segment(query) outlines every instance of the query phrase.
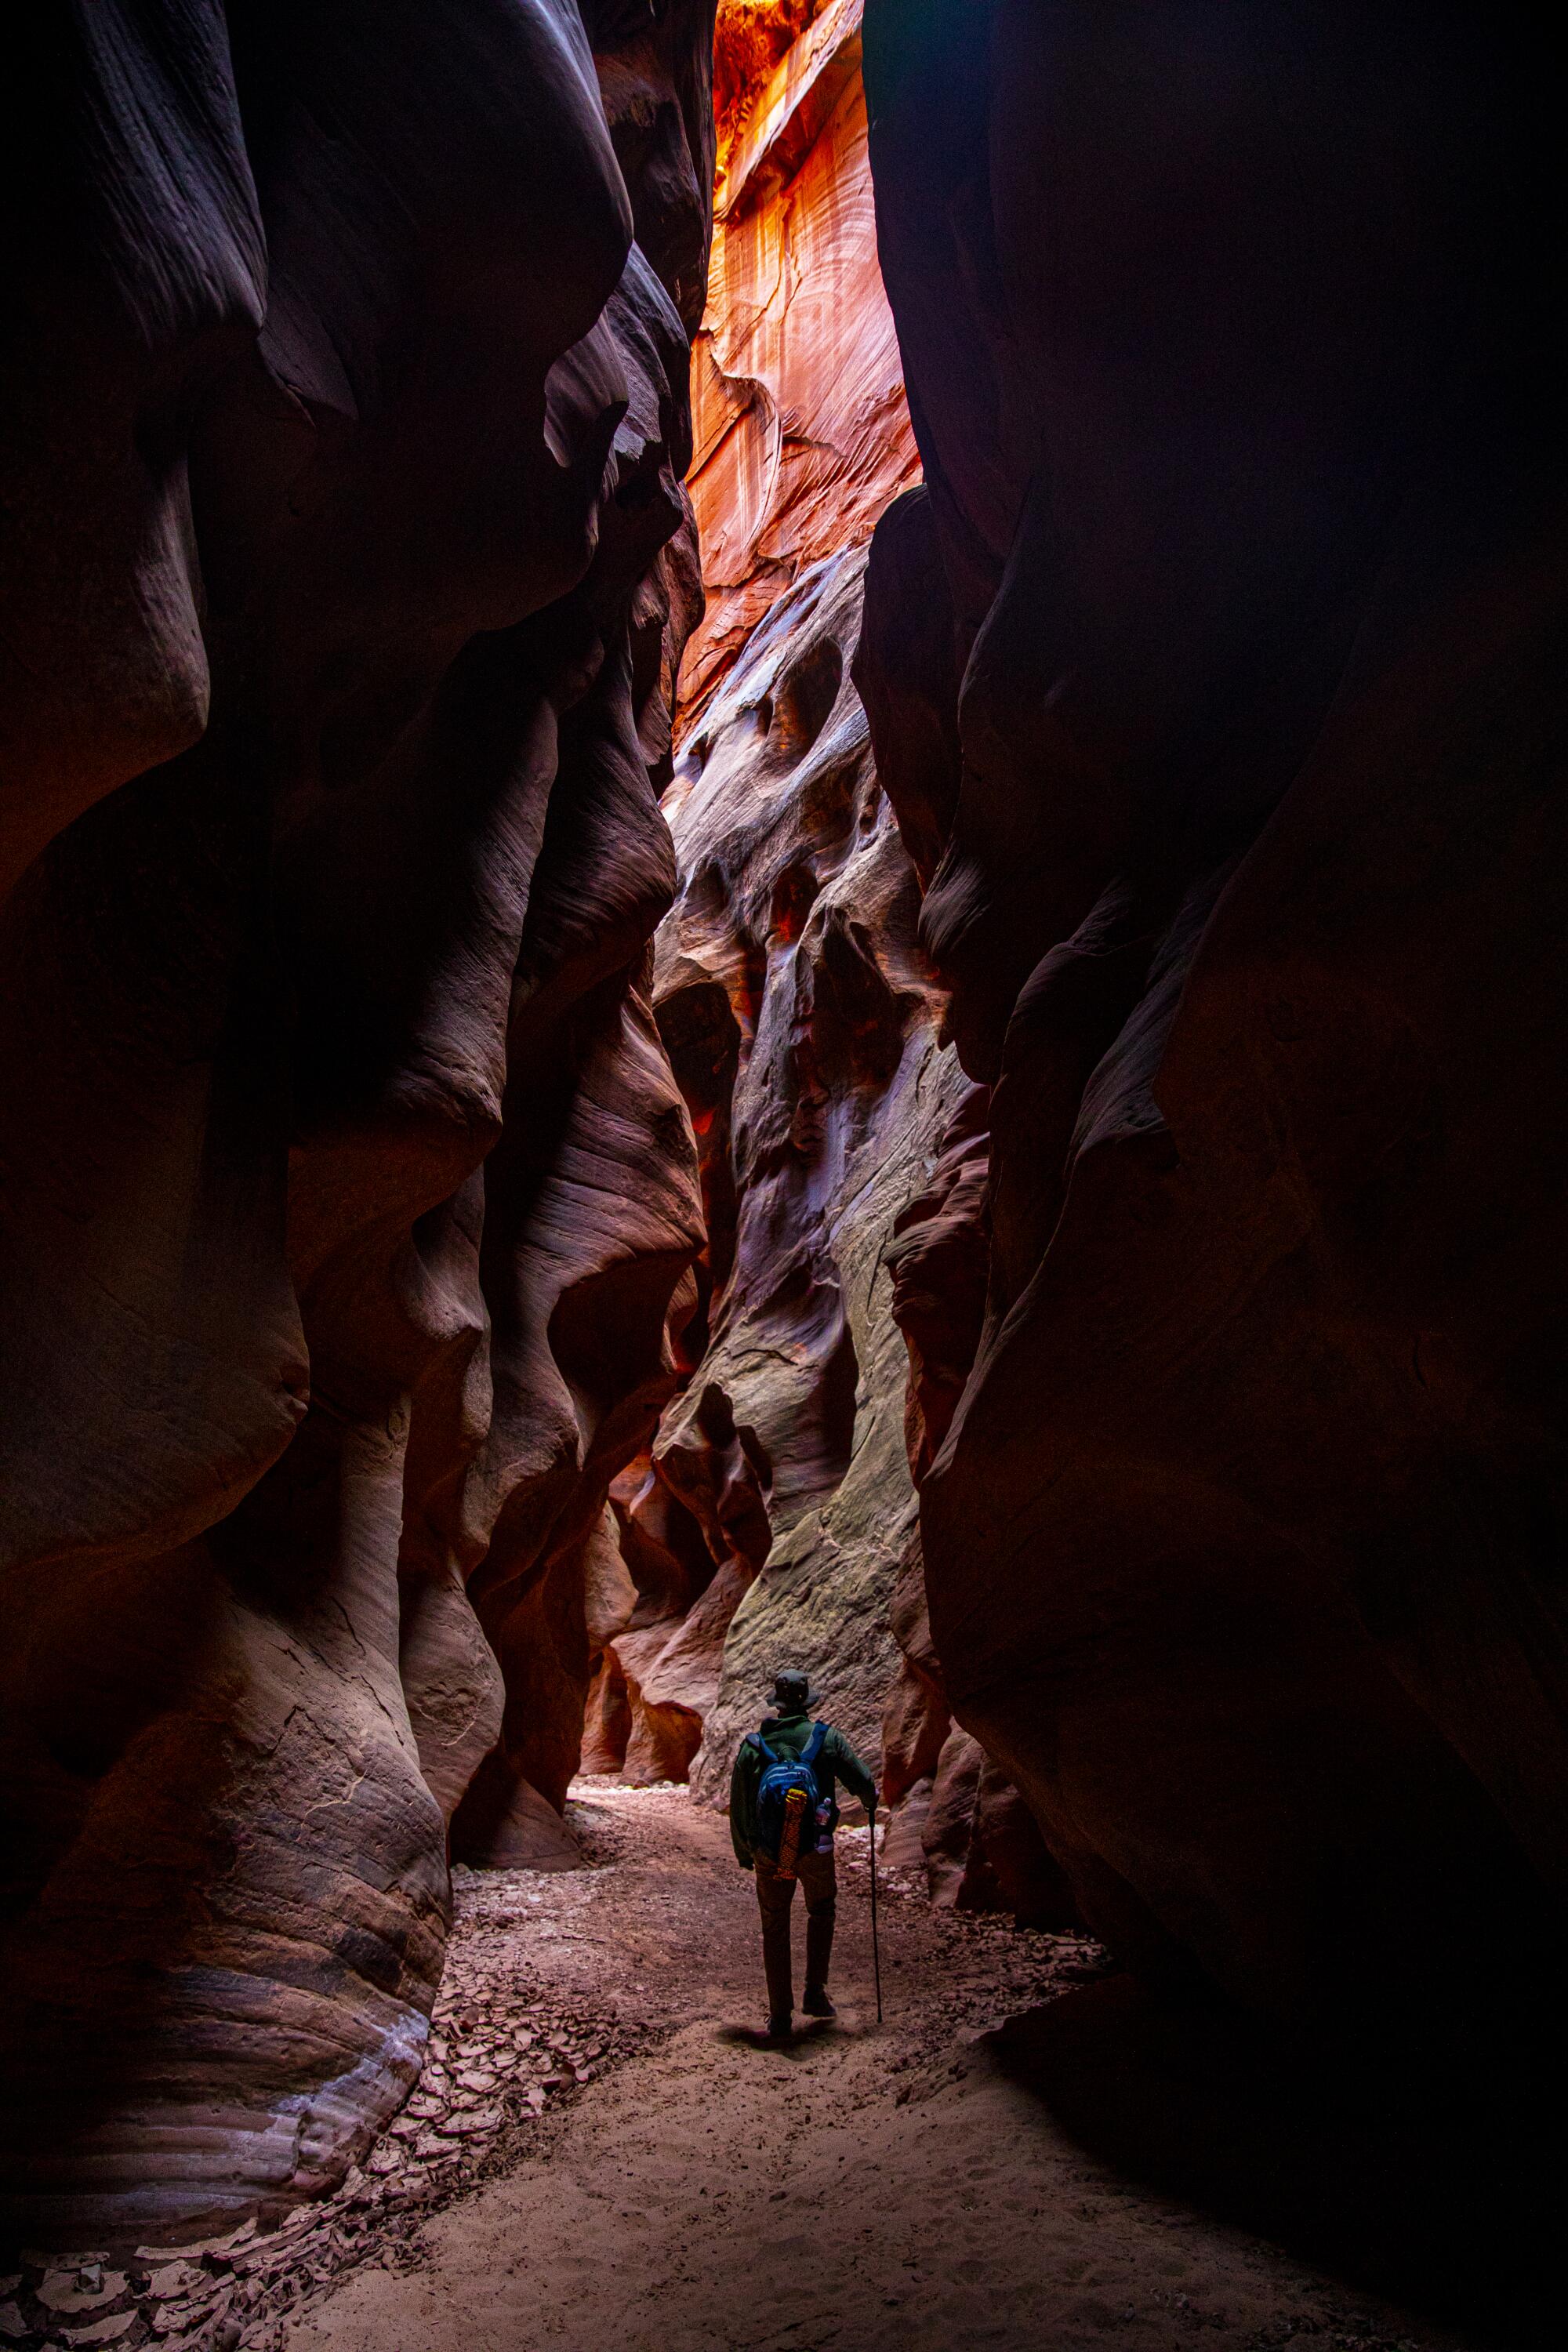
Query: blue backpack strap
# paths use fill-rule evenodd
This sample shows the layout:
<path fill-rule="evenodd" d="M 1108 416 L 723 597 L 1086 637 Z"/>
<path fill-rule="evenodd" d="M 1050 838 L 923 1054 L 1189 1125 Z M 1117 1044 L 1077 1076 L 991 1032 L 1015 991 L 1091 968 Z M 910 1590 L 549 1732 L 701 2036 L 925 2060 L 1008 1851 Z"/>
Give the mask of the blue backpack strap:
<path fill-rule="evenodd" d="M 755 1746 L 767 1764 L 776 1763 L 778 1759 L 760 1732 L 748 1734 L 748 1744 Z"/>
<path fill-rule="evenodd" d="M 827 1726 L 819 1720 L 815 1725 L 800 1761 L 813 1769 L 826 1737 Z"/>

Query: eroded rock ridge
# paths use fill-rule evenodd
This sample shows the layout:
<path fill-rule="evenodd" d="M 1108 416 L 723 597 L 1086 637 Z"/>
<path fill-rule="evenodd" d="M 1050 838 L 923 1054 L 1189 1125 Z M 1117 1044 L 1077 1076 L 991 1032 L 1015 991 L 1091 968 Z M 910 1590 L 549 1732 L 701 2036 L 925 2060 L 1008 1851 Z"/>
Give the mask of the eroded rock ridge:
<path fill-rule="evenodd" d="M 520 0 L 271 9 L 234 5 L 40 11 L 8 146 L 40 160 L 11 219 L 17 284 L 5 367 L 5 995 L 0 1043 L 5 1311 L 4 1999 L 7 2217 L 26 2239 L 152 2227 L 285 2202 L 334 2179 L 415 2079 L 449 1918 L 447 1849 L 514 1857 L 560 1842 L 557 1807 L 577 1756 L 605 1496 L 676 1384 L 668 1328 L 689 1299 L 702 1228 L 690 1129 L 651 1015 L 649 944 L 676 878 L 656 791 L 668 774 L 673 673 L 701 601 L 687 501 L 689 344 L 703 303 L 710 219 L 712 0 Z"/>

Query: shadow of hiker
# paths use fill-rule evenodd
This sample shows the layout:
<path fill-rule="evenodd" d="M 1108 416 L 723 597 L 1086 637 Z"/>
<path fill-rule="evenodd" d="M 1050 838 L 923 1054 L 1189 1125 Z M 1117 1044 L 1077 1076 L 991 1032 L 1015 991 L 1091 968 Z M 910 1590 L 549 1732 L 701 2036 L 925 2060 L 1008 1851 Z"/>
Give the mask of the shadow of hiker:
<path fill-rule="evenodd" d="M 796 2025 L 786 2039 L 773 2040 L 764 2029 L 729 2024 L 717 2028 L 714 2038 L 729 2045 L 773 2052 L 786 2056 L 799 2055 L 827 2040 L 850 2041 L 861 2039 L 867 2029 L 841 2016 L 826 2019 L 809 2019 Z"/>
<path fill-rule="evenodd" d="M 764 2029 L 729 2024 L 715 2029 L 714 2039 L 728 2045 L 763 2051 L 787 2052 L 793 2045 L 793 2035 L 789 2041 L 774 2040 Z"/>
<path fill-rule="evenodd" d="M 1412 2089 L 1287 2057 L 1231 2011 L 1162 2001 L 1119 1975 L 1006 2022 L 982 2044 L 1005 2076 L 1034 2096 L 1081 2147 L 1121 2172 L 1262 2237 L 1357 2286 L 1521 2352 L 1522 2346 L 1562 2342 L 1560 2137 L 1546 2134 L 1550 2094 L 1531 2100 L 1529 2115 L 1465 2098 L 1436 2081 Z"/>

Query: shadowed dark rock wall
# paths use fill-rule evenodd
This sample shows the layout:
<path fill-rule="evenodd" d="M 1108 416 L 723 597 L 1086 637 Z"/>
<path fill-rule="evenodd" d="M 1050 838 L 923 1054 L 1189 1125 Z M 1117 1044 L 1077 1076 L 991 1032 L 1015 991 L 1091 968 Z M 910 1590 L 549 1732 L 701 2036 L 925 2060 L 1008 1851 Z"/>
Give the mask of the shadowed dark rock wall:
<path fill-rule="evenodd" d="M 1528 1994 L 1563 1875 L 1563 1187 L 1562 1182 L 1563 530 L 1557 373 L 1563 212 L 1544 63 L 1517 21 L 1475 7 L 1119 6 L 867 0 L 864 49 L 880 245 L 927 479 L 878 529 L 858 669 L 883 781 L 928 886 L 921 921 L 966 1069 L 992 1087 L 987 1294 L 977 1358 L 921 1492 L 931 1629 L 953 1710 L 1025 1790 L 1096 1928 L 1155 1970 L 1201 1973 L 1253 2005 L 1297 2021 L 1352 2012 L 1396 2039 L 1482 2034 L 1455 1911 L 1503 1921 Z M 920 1318 L 921 1360 L 973 1313 L 974 1214 L 958 1171 L 930 1213 L 948 1225 Z"/>
<path fill-rule="evenodd" d="M 5 1355 L 3 2000 L 8 2216 L 35 2239 L 240 2212 L 336 2176 L 413 2079 L 448 1920 L 445 1818 L 458 1811 L 459 1849 L 479 1853 L 548 1838 L 582 1729 L 595 1537 L 611 1479 L 645 1443 L 675 1377 L 666 1323 L 687 1311 L 701 1229 L 689 1127 L 648 1008 L 648 943 L 675 877 L 655 790 L 668 774 L 674 665 L 701 606 L 688 505 L 688 348 L 707 274 L 712 2 L 284 7 L 132 1 L 55 11 L 22 42 L 9 153 L 22 158 L 0 396 L 5 496 L 0 1063 Z"/>

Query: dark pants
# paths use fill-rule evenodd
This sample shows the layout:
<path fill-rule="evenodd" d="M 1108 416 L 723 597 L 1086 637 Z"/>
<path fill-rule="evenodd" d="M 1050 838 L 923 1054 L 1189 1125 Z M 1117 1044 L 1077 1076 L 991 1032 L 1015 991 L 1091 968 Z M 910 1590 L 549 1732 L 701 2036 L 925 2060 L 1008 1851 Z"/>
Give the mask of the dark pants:
<path fill-rule="evenodd" d="M 795 1880 L 781 1878 L 774 1865 L 760 1853 L 752 1857 L 762 1922 L 764 1966 L 771 2018 L 788 2018 L 794 2010 L 790 1923 Z M 826 1989 L 836 1916 L 836 1866 L 831 1844 L 823 1852 L 798 1855 L 797 1873 L 805 1895 L 807 1923 L 805 1982 L 807 1992 Z"/>

